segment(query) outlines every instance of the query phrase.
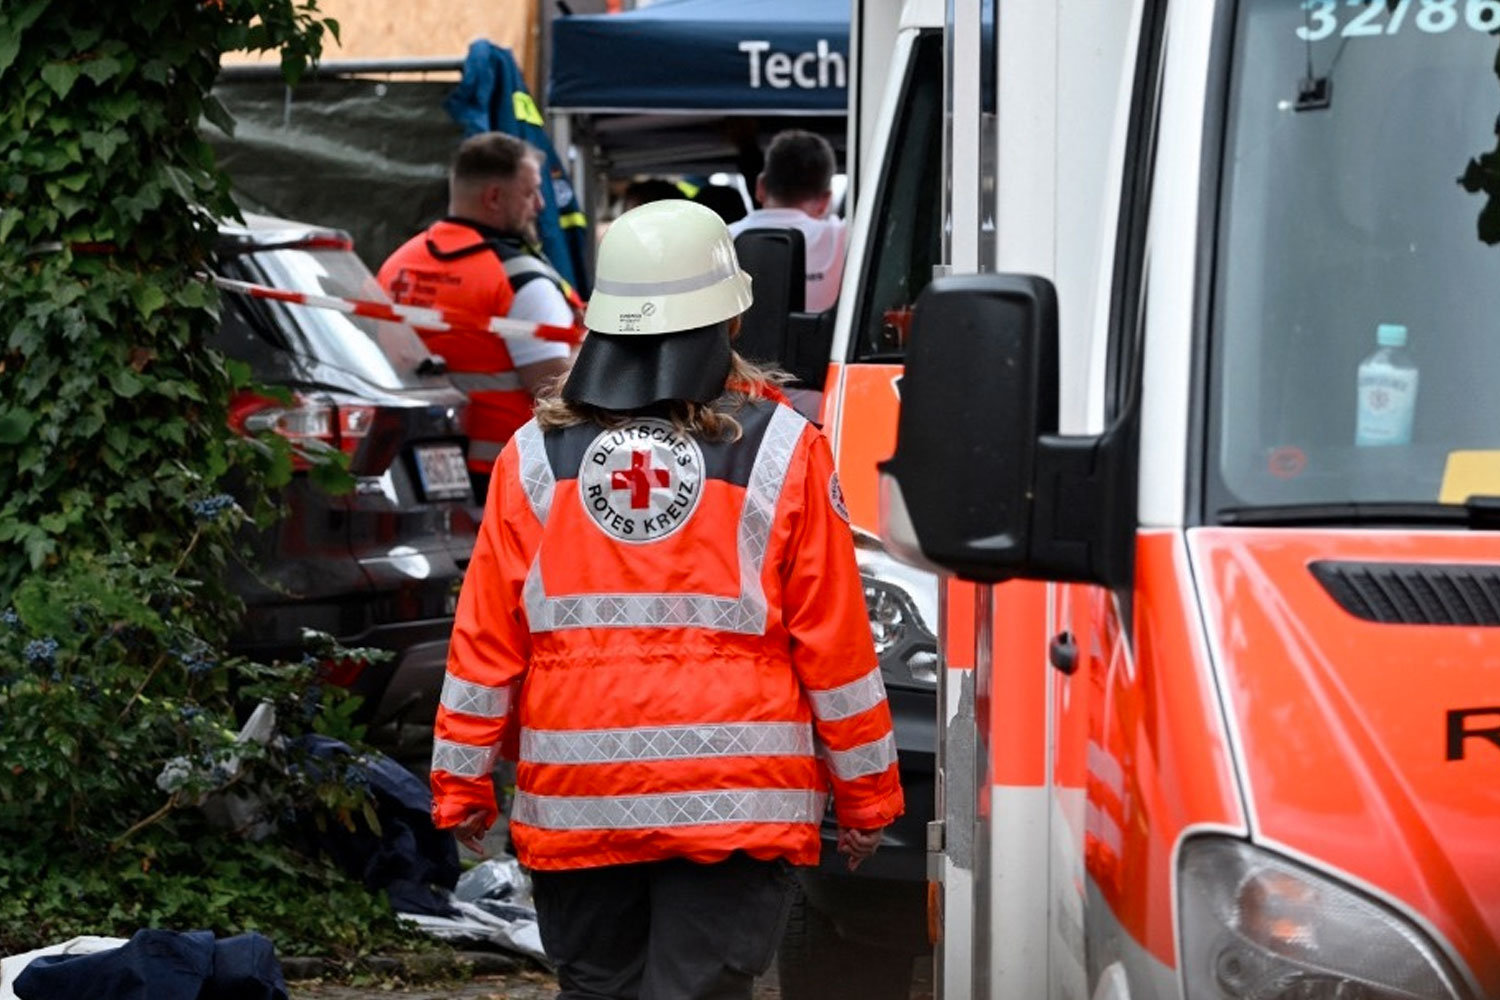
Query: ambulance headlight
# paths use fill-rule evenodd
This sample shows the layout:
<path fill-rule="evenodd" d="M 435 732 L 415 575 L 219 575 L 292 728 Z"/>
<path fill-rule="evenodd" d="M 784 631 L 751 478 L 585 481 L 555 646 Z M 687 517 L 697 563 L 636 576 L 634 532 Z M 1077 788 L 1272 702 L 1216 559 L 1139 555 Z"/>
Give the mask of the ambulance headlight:
<path fill-rule="evenodd" d="M 1419 930 L 1395 912 L 1322 875 L 1244 843 L 1226 838 L 1205 837 L 1187 841 L 1181 850 L 1179 879 L 1182 974 L 1185 1000 L 1458 1000 L 1464 996 L 1446 960 Z"/>
<path fill-rule="evenodd" d="M 871 631 L 883 677 L 887 686 L 932 690 L 936 687 L 938 663 L 936 631 L 938 578 L 932 574 L 899 562 L 886 553 L 875 536 L 856 530 L 856 555 L 860 570 Z"/>

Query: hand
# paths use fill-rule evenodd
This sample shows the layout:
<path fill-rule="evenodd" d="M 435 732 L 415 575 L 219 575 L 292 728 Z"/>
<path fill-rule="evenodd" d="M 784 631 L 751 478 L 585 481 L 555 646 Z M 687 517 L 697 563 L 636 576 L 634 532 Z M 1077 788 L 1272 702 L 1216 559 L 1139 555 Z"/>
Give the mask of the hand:
<path fill-rule="evenodd" d="M 489 826 L 485 821 L 485 815 L 482 811 L 474 810 L 468 813 L 451 829 L 458 843 L 482 857 L 488 857 L 483 844 L 483 838 Z"/>
<path fill-rule="evenodd" d="M 838 852 L 847 855 L 847 866 L 849 871 L 855 871 L 862 862 L 873 854 L 880 844 L 884 827 L 871 830 L 852 829 L 840 826 L 838 835 L 837 846 Z"/>

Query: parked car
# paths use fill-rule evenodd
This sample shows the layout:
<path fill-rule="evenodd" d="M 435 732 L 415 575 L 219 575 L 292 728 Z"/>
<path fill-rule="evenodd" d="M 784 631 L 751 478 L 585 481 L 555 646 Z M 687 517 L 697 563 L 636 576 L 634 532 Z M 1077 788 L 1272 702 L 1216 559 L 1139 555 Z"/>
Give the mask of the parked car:
<path fill-rule="evenodd" d="M 795 899 L 778 955 L 778 978 L 784 1000 L 907 1000 L 912 985 L 914 961 L 931 951 L 927 914 L 927 827 L 934 815 L 937 668 L 937 581 L 932 575 L 898 562 L 886 554 L 878 539 L 856 529 L 856 548 L 871 627 L 892 713 L 906 812 L 885 830 L 879 850 L 852 874 L 836 848 L 837 824 L 831 810 L 822 827 L 823 847 L 819 868 L 799 871 L 800 895 Z"/>
<path fill-rule="evenodd" d="M 464 461 L 465 396 L 443 375 L 443 366 L 410 326 L 229 292 L 222 296 L 222 323 L 213 344 L 227 356 L 248 364 L 257 383 L 290 392 L 290 403 L 262 393 L 241 393 L 231 403 L 231 425 L 242 433 L 274 432 L 291 441 L 298 456 L 333 447 L 347 454 L 356 487 L 347 495 L 330 495 L 314 486 L 300 457 L 292 481 L 274 496 L 285 516 L 252 539 L 256 557 L 238 569 L 235 582 L 249 609 L 235 647 L 263 659 L 301 656 L 301 629 L 326 631 L 345 644 L 383 647 L 396 653 L 392 660 L 337 679 L 364 697 L 366 721 L 376 725 L 392 721 L 430 722 L 436 710 L 459 585 L 474 543 L 479 515 Z M 291 291 L 383 301 L 384 295 L 343 231 L 250 214 L 244 222 L 221 225 L 216 269 L 222 276 Z"/>

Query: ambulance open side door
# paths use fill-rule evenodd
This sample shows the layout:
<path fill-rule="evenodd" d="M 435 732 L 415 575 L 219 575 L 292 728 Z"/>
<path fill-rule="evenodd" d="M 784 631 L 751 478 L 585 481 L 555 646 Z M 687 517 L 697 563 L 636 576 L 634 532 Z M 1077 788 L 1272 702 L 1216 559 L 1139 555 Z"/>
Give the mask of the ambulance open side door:
<path fill-rule="evenodd" d="M 918 300 L 909 324 L 898 447 L 883 468 L 877 503 L 886 545 L 903 558 L 950 573 L 945 583 L 938 815 L 929 839 L 940 929 L 937 981 L 943 1000 L 1086 999 L 1082 795 L 1059 782 L 1059 708 L 1051 679 L 1071 651 L 1058 645 L 1059 623 L 1088 597 L 1063 598 L 1059 580 L 1102 595 L 1130 586 L 1133 516 L 1129 426 L 1104 432 L 1106 349 L 1127 130 L 1143 4 L 1088 0 L 952 0 L 944 27 L 942 275 Z M 1119 508 L 1121 524 L 1080 545 L 1068 544 L 1069 524 L 1019 525 L 1009 520 L 1031 509 L 1032 468 L 997 467 L 995 459 L 1042 455 L 1037 442 L 1048 436 L 1066 443 L 1047 455 L 1078 486 L 1078 496 L 1047 498 L 1061 514 L 1075 506 L 1086 517 Z M 1059 543 L 1034 566 L 1008 547 L 1039 538 Z M 992 446 L 976 446 L 974 433 L 963 434 L 965 454 L 955 453 L 953 426 L 982 427 Z"/>

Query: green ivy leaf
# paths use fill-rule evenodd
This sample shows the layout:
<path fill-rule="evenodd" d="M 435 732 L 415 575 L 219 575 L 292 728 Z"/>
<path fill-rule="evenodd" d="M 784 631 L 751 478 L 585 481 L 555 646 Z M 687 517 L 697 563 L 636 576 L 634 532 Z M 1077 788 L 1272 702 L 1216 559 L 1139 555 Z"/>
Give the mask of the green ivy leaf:
<path fill-rule="evenodd" d="M 29 2 L 14 5 L 6 11 L 0 23 L 18 36 L 34 23 L 47 6 L 50 0 L 29 0 Z"/>
<path fill-rule="evenodd" d="M 136 307 L 142 318 L 148 318 L 168 304 L 168 295 L 156 284 L 143 282 L 135 287 L 132 292 Z"/>
<path fill-rule="evenodd" d="M 8 31 L 0 34 L 0 77 L 12 65 L 20 50 L 20 31 Z"/>
<path fill-rule="evenodd" d="M 9 445 L 21 444 L 27 438 L 35 423 L 36 417 L 34 413 L 28 410 L 12 408 L 0 413 L 0 444 Z"/>
<path fill-rule="evenodd" d="M 140 114 L 143 103 L 141 96 L 137 93 L 126 90 L 94 101 L 94 105 L 104 120 L 112 124 L 121 124 L 129 122 Z"/>
<path fill-rule="evenodd" d="M 205 99 L 203 107 L 203 116 L 227 136 L 233 137 L 236 123 L 234 118 L 217 96 L 209 94 Z"/>
<path fill-rule="evenodd" d="M 144 389 L 144 382 L 128 369 L 122 369 L 112 372 L 109 379 L 111 387 L 117 396 L 128 399 L 137 396 Z"/>
<path fill-rule="evenodd" d="M 118 148 L 128 141 L 127 135 L 123 130 L 115 128 L 102 131 L 90 131 L 83 134 L 80 139 L 80 145 L 94 155 L 99 161 L 106 163 L 110 160 Z"/>
<path fill-rule="evenodd" d="M 65 98 L 72 89 L 80 74 L 80 68 L 75 63 L 51 62 L 42 68 L 40 75 L 43 80 L 54 92 L 60 98 Z"/>
<path fill-rule="evenodd" d="M 105 56 L 83 63 L 80 70 L 91 79 L 96 85 L 101 85 L 126 70 L 124 64 L 119 60 L 109 56 Z"/>
<path fill-rule="evenodd" d="M 75 21 L 70 23 L 67 28 L 67 35 L 73 49 L 80 51 L 90 50 L 98 45 L 103 35 L 103 28 L 98 24 L 83 24 Z"/>
<path fill-rule="evenodd" d="M 4 243 L 9 237 L 15 225 L 23 220 L 23 214 L 19 209 L 5 208 L 0 210 L 0 243 Z"/>
<path fill-rule="evenodd" d="M 312 465 L 308 471 L 310 481 L 319 489 L 331 495 L 344 495 L 352 492 L 356 482 L 355 478 L 347 469 L 348 458 L 340 453 L 336 456 L 330 455 Z"/>
<path fill-rule="evenodd" d="M 110 450 L 120 455 L 126 455 L 132 440 L 129 431 L 121 424 L 112 424 L 105 429 L 105 441 Z"/>
<path fill-rule="evenodd" d="M 249 385 L 253 377 L 251 367 L 248 363 L 234 359 L 225 359 L 224 366 L 231 388 L 237 390 L 242 389 Z"/>
<path fill-rule="evenodd" d="M 47 560 L 56 550 L 56 544 L 55 540 L 38 531 L 29 535 L 23 545 L 31 570 L 38 570 L 46 564 Z"/>

